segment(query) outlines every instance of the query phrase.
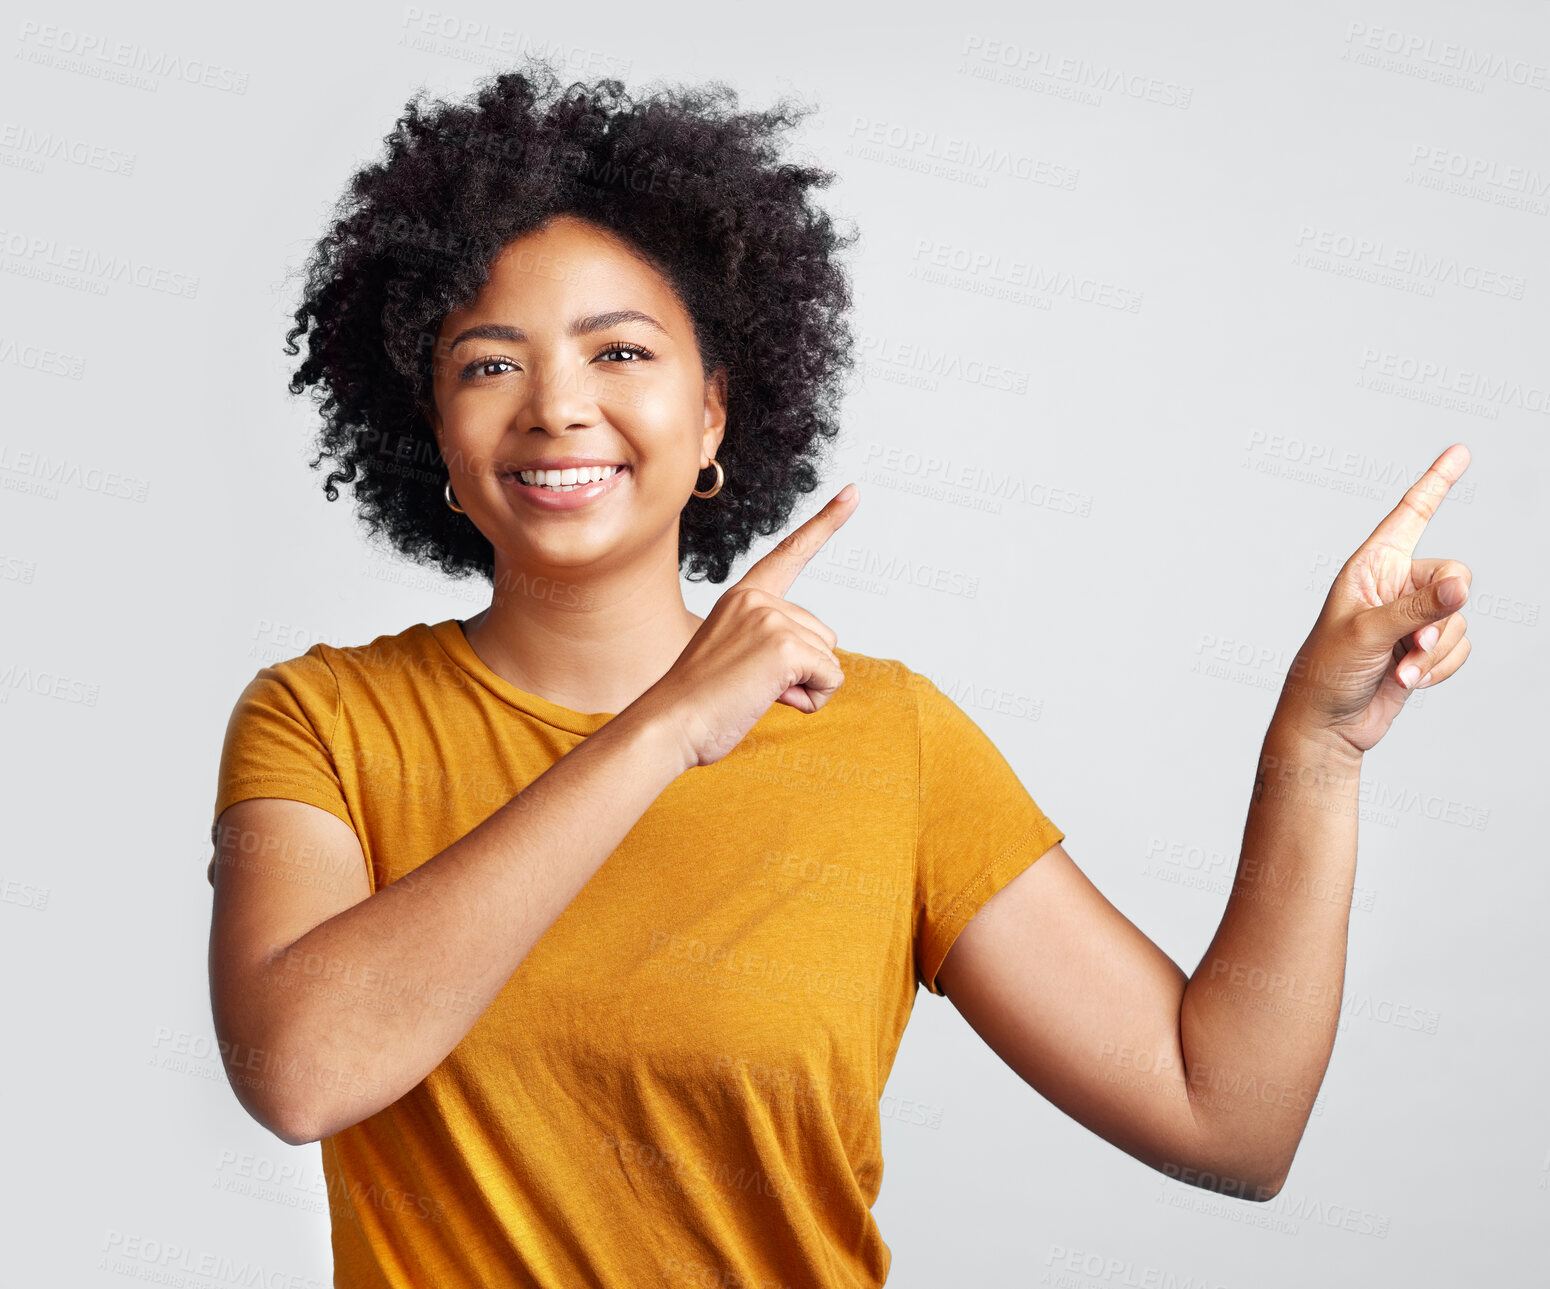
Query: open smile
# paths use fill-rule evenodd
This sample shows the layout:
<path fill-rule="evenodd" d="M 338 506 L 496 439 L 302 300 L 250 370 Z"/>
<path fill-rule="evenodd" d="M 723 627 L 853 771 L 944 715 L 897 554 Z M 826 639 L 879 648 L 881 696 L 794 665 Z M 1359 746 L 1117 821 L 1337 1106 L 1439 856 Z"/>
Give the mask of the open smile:
<path fill-rule="evenodd" d="M 529 502 L 544 510 L 571 509 L 588 504 L 611 493 L 629 471 L 629 466 L 618 464 L 613 466 L 563 470 L 523 471 L 508 473 L 501 476 L 503 482 Z"/>

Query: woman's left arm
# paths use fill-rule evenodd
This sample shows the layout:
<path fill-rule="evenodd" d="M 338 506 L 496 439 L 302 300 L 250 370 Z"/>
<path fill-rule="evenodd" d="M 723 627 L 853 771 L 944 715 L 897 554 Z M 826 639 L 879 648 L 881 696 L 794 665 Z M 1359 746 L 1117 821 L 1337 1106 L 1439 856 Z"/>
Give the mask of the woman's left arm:
<path fill-rule="evenodd" d="M 1341 1008 L 1350 901 L 1356 864 L 1359 777 L 1363 755 L 1383 737 L 1414 687 L 1442 683 L 1462 664 L 1470 649 L 1459 607 L 1467 597 L 1471 572 L 1459 561 L 1412 559 L 1413 548 L 1441 500 L 1469 463 L 1468 450 L 1456 443 L 1441 455 L 1337 574 L 1318 621 L 1293 662 L 1261 750 L 1237 873 L 1219 929 L 1191 978 L 1093 888 L 1059 843 L 993 897 L 961 932 L 937 975 L 943 991 L 994 1051 L 1053 1103 L 1121 1149 L 1184 1182 L 1253 1200 L 1271 1199 L 1285 1180 L 1331 1056 Z"/>

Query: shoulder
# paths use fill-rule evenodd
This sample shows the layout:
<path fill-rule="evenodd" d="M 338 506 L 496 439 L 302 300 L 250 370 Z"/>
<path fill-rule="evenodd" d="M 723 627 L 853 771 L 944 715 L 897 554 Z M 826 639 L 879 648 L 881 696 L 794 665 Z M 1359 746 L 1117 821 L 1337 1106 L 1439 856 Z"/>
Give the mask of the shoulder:
<path fill-rule="evenodd" d="M 974 691 L 954 684 L 945 689 L 900 659 L 877 657 L 835 649 L 847 677 L 836 698 L 846 694 L 854 712 L 870 722 L 891 719 L 893 733 L 920 741 L 924 747 L 950 750 L 951 755 L 982 754 L 989 742 L 976 715 L 984 706 L 976 700 Z"/>
<path fill-rule="evenodd" d="M 427 662 L 449 661 L 438 643 L 436 629 L 422 622 L 411 625 L 398 632 L 381 634 L 367 642 L 350 645 L 316 643 L 303 654 L 275 663 L 264 669 L 280 678 L 304 684 L 314 684 L 325 678 L 333 685 L 346 678 L 378 679 L 393 674 L 416 674 L 425 672 Z"/>
<path fill-rule="evenodd" d="M 300 655 L 271 662 L 260 669 L 248 686 L 250 691 L 286 690 L 305 706 L 334 707 L 341 701 L 342 689 L 355 682 L 379 688 L 393 677 L 423 676 L 434 673 L 437 660 L 450 666 L 450 660 L 440 648 L 432 627 L 418 622 L 396 633 L 382 634 L 365 643 L 348 646 L 317 642 Z"/>
<path fill-rule="evenodd" d="M 445 628 L 446 624 L 431 626 L 423 622 L 413 624 L 398 632 L 381 634 L 367 642 L 349 646 L 320 644 L 314 648 L 339 677 L 357 676 L 369 679 L 397 674 L 402 675 L 423 674 L 438 662 L 451 665 L 451 660 L 439 642 L 437 633 Z"/>
<path fill-rule="evenodd" d="M 923 691 L 935 688 L 930 680 L 899 659 L 874 656 L 837 648 L 833 651 L 840 661 L 846 679 L 835 698 L 843 697 L 847 704 L 867 707 L 869 715 L 877 716 L 891 713 L 899 719 L 916 720 Z"/>

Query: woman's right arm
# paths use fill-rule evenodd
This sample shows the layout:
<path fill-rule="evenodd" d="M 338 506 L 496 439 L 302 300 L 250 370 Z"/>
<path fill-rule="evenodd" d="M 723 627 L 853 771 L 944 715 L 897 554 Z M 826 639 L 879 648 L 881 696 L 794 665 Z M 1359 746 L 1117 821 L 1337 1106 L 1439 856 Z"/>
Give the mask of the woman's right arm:
<path fill-rule="evenodd" d="M 360 841 L 344 821 L 317 806 L 279 798 L 255 798 L 232 804 L 219 818 L 209 968 L 216 1037 L 237 1098 L 257 1120 L 290 1144 L 308 1143 L 351 1126 L 399 1099 L 449 1055 L 531 950 L 663 790 L 692 764 L 678 726 L 656 704 L 636 702 L 592 734 L 471 831 L 405 876 L 372 894 Z"/>
<path fill-rule="evenodd" d="M 372 894 L 360 841 L 344 821 L 318 806 L 279 798 L 255 798 L 228 806 L 218 822 L 209 970 L 216 1035 L 234 1092 L 253 1117 L 291 1145 L 314 1141 L 352 1126 L 398 1100 L 440 1064 L 476 1022 L 531 950 L 666 787 L 685 771 L 725 757 L 776 700 L 807 713 L 819 711 L 843 682 L 834 632 L 809 612 L 783 599 L 793 579 L 853 510 L 856 494 L 849 487 L 756 563 L 717 603 L 664 677 L 467 834 L 399 879 Z"/>

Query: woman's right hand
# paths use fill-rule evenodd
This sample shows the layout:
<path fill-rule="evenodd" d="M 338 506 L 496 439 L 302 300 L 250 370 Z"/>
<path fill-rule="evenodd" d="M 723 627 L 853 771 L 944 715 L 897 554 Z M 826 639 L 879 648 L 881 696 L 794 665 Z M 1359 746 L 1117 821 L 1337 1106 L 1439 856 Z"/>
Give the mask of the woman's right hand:
<path fill-rule="evenodd" d="M 810 612 L 783 599 L 798 574 L 855 510 L 859 495 L 853 484 L 841 490 L 825 507 L 785 537 L 720 598 L 668 672 L 641 697 L 664 709 L 683 738 L 687 768 L 715 763 L 734 748 L 775 701 L 783 702 L 805 713 L 817 712 L 845 680 L 835 653 L 836 634 Z"/>

